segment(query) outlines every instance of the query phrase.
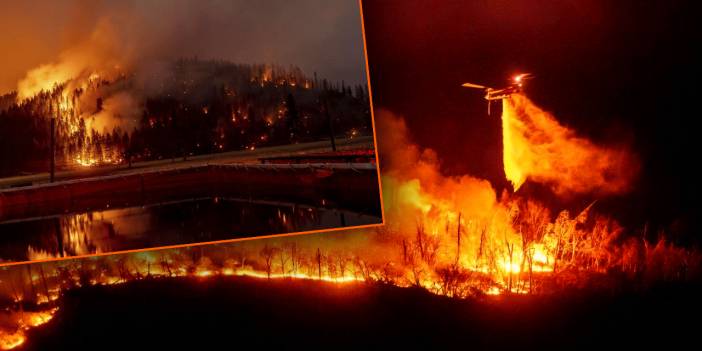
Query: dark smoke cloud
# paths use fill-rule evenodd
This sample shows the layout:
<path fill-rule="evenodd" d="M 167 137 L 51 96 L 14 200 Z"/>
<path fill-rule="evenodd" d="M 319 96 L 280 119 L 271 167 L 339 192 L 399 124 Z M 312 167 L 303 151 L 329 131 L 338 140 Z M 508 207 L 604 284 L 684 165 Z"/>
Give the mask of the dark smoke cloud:
<path fill-rule="evenodd" d="M 0 57 L 0 93 L 14 90 L 26 73 L 37 66 L 59 61 L 62 53 L 91 43 L 91 35 L 107 23 L 110 30 L 111 53 L 121 56 L 115 59 L 134 66 L 149 65 L 156 61 L 195 56 L 205 59 L 223 59 L 241 63 L 272 63 L 284 65 L 297 65 L 310 75 L 314 72 L 333 81 L 343 80 L 353 84 L 366 84 L 365 66 L 359 8 L 356 1 L 298 0 L 294 1 L 274 0 L 255 1 L 235 0 L 218 1 L 172 0 L 130 1 L 108 0 L 99 1 L 71 0 L 59 2 L 51 1 L 34 1 L 27 4 L 0 0 L 0 31 L 4 34 L 0 41 L 4 53 Z"/>

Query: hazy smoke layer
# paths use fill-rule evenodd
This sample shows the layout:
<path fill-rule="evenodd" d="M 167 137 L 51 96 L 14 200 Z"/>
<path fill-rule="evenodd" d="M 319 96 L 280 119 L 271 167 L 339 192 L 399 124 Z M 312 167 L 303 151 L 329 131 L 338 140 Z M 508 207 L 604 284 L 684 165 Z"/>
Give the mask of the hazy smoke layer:
<path fill-rule="evenodd" d="M 447 220 L 456 221 L 460 210 L 464 217 L 479 219 L 496 216 L 500 209 L 496 194 L 489 182 L 469 175 L 457 176 L 447 176 L 442 173 L 439 166 L 439 158 L 434 150 L 421 148 L 410 140 L 408 129 L 403 119 L 387 111 L 381 110 L 375 114 L 378 136 L 383 183 L 383 193 L 386 222 L 399 228 L 401 232 L 413 233 L 417 224 L 422 221 L 439 223 Z M 435 223 L 423 223 L 429 226 Z"/>
<path fill-rule="evenodd" d="M 0 94 L 28 85 L 42 86 L 47 81 L 65 79 L 94 71 L 138 69 L 155 61 L 187 57 L 222 59 L 245 63 L 260 63 L 295 64 L 309 74 L 316 72 L 331 80 L 344 80 L 351 84 L 365 83 L 365 71 L 359 9 L 356 1 L 328 1 L 312 0 L 290 1 L 276 0 L 254 1 L 203 1 L 181 0 L 125 1 L 110 0 L 98 1 L 73 0 L 64 2 L 36 1 L 27 4 L 16 2 L 4 4 L 0 16 L 0 29 L 4 34 L 0 41 L 4 53 L 0 58 L 3 73 L 0 77 Z"/>

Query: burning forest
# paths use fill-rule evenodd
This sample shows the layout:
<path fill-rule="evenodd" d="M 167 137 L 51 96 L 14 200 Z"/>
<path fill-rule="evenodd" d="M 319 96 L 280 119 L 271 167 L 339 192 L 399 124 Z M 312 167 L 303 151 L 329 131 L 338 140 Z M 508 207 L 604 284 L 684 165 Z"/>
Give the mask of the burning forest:
<path fill-rule="evenodd" d="M 112 77 L 96 73 L 69 78 L 64 81 L 43 80 L 39 86 L 33 70 L 26 79 L 36 84 L 20 83 L 18 91 L 3 96 L 0 115 L 2 148 L 5 152 L 0 166 L 6 174 L 14 174 L 19 171 L 46 170 L 50 150 L 50 123 L 55 118 L 56 138 L 56 161 L 59 168 L 82 167 L 188 157 L 198 155 L 317 140 L 328 138 L 329 123 L 333 123 L 337 132 L 349 137 L 372 134 L 367 90 L 361 86 L 351 87 L 343 83 L 333 84 L 324 79 L 307 77 L 296 67 L 285 68 L 271 65 L 243 65 L 220 61 L 205 61 L 194 59 L 185 59 L 164 64 L 159 75 L 142 76 L 124 71 Z M 9 150 L 26 150 L 21 156 Z"/>
<path fill-rule="evenodd" d="M 175 4 L 154 3 L 148 4 L 109 2 L 88 6 L 75 0 L 52 6 L 45 4 L 27 4 L 11 6 L 1 15 L 7 37 L 21 37 L 24 41 L 1 41 L 9 54 L 2 61 L 3 76 L 0 80 L 0 176 L 47 172 L 52 152 L 58 169 L 79 169 L 90 166 L 131 164 L 135 162 L 179 158 L 237 150 L 252 150 L 263 147 L 329 139 L 330 135 L 353 138 L 372 134 L 372 127 L 357 4 L 321 4 L 307 0 L 294 6 L 272 0 L 255 5 L 239 3 L 202 6 L 195 16 L 190 2 Z M 46 33 L 39 28 L 62 28 L 56 33 Z M 356 30 L 347 33 L 343 29 L 350 26 Z M 280 31 L 288 34 L 281 40 Z"/>

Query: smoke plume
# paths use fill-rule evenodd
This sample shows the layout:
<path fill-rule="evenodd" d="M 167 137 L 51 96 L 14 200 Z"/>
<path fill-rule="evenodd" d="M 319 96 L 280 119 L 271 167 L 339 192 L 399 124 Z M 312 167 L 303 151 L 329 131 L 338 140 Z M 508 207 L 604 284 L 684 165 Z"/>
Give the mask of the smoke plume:
<path fill-rule="evenodd" d="M 50 88 L 55 84 L 95 73 L 102 75 L 148 67 L 155 61 L 191 57 L 228 60 L 239 63 L 264 63 L 299 66 L 309 74 L 316 72 L 333 81 L 345 81 L 352 84 L 365 83 L 365 67 L 359 9 L 357 2 L 307 0 L 291 2 L 279 0 L 256 1 L 221 1 L 159 0 L 146 2 L 138 1 L 109 1 L 98 2 L 75 0 L 59 4 L 36 2 L 15 6 L 0 17 L 0 23 L 8 23 L 8 31 L 26 39 L 21 42 L 8 39 L 0 39 L 6 58 L 0 58 L 0 65 L 7 70 L 0 79 L 0 94 L 18 89 L 20 98 L 26 98 L 43 89 Z"/>

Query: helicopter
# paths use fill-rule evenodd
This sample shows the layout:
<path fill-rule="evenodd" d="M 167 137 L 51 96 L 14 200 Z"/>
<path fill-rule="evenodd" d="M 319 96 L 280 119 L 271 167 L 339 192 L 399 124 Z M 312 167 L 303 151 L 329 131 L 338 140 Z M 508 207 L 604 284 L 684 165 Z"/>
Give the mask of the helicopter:
<path fill-rule="evenodd" d="M 511 80 L 511 85 L 501 89 L 496 89 L 482 85 L 471 83 L 465 83 L 461 85 L 467 88 L 482 89 L 486 92 L 484 97 L 488 103 L 488 115 L 490 115 L 492 101 L 499 100 L 506 98 L 513 94 L 521 92 L 525 81 L 534 77 L 529 73 L 522 73 L 514 76 Z"/>

